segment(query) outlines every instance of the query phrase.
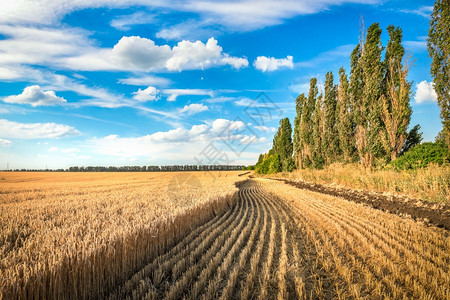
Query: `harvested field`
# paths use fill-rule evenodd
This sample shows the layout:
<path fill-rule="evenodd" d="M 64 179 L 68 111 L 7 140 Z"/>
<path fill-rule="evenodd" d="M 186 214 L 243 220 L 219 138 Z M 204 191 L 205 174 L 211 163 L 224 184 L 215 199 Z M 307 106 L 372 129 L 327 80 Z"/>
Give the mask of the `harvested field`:
<path fill-rule="evenodd" d="M 144 264 L 171 246 L 190 231 L 231 206 L 237 198 L 236 182 L 242 180 L 239 171 L 224 172 L 209 172 L 107 173 L 0 173 L 0 205 L 0 299 L 23 298 L 101 298 L 108 294 L 111 288 L 135 272 Z"/>
<path fill-rule="evenodd" d="M 240 186 L 239 199 L 235 206 L 195 230 L 173 248 L 141 269 L 110 295 L 110 299 L 252 299 L 361 298 L 387 298 L 448 299 L 450 295 L 450 279 L 449 275 L 450 249 L 449 240 L 446 232 L 425 227 L 415 222 L 338 198 L 307 191 L 302 191 L 284 184 L 267 180 L 251 180 Z"/>
<path fill-rule="evenodd" d="M 120 248 L 118 244 L 109 244 L 98 257 L 81 266 L 88 267 L 90 271 L 76 270 L 81 275 L 70 279 L 80 279 L 82 274 L 91 278 L 73 285 L 71 289 L 56 294 L 53 286 L 30 295 L 39 298 L 77 298 L 142 299 L 330 299 L 359 298 L 382 299 L 450 299 L 450 242 L 447 230 L 426 226 L 413 220 L 401 217 L 338 197 L 300 189 L 279 181 L 264 179 L 250 179 L 237 185 L 239 189 L 235 197 L 227 200 L 219 209 L 205 202 L 180 222 L 167 224 L 168 228 L 178 232 L 162 244 L 148 236 L 151 230 L 140 235 L 133 240 L 144 239 L 138 252 L 133 248 Z M 234 173 L 220 180 L 225 185 L 247 178 Z M 139 256 L 139 262 L 130 259 L 147 250 L 143 245 L 158 245 L 158 249 L 148 248 L 152 255 Z M 7 299 L 9 295 L 28 297 L 29 293 L 2 295 Z M 47 280 L 53 281 L 57 273 L 49 273 Z M 131 240 L 130 231 L 125 231 L 127 243 Z M 21 253 L 19 249 L 13 248 L 10 253 Z M 3 281 L 4 287 L 15 280 Z M 28 291 L 33 292 L 34 285 L 28 285 Z M 101 243 L 108 243 L 107 236 Z M 107 284 L 112 277 L 114 284 Z M 133 269 L 127 265 L 133 261 Z M 102 289 L 101 282 L 107 283 Z M 35 269 L 45 273 L 45 269 Z M 72 268 L 79 265 L 66 265 Z"/>

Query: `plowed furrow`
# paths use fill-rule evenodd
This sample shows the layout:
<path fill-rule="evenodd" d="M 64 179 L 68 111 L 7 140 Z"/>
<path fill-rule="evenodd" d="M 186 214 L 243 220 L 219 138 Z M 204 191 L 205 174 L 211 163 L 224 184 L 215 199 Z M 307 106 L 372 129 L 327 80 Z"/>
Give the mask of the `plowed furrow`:
<path fill-rule="evenodd" d="M 146 266 L 113 293 L 111 298 L 130 299 L 317 299 L 347 298 L 394 299 L 408 298 L 427 299 L 447 299 L 450 295 L 450 278 L 448 274 L 448 240 L 438 241 L 439 232 L 432 231 L 429 238 L 425 238 L 426 227 L 396 217 L 392 220 L 384 213 L 330 196 L 317 196 L 311 192 L 304 192 L 269 180 L 250 180 L 240 186 L 239 199 L 232 208 L 195 229 L 175 246 Z"/>

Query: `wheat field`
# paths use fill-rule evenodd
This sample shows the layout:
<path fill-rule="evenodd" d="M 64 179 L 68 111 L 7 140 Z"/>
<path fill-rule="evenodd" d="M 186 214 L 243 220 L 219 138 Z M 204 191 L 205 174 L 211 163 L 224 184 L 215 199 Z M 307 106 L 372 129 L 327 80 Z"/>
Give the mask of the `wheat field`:
<path fill-rule="evenodd" d="M 201 299 L 428 299 L 450 299 L 450 240 L 446 231 L 339 198 L 299 189 L 278 181 L 263 179 L 247 179 L 235 172 L 225 172 L 213 180 L 197 172 L 201 188 L 192 184 L 176 191 L 177 196 L 156 197 L 173 174 L 119 174 L 114 185 L 108 181 L 108 174 L 94 174 L 95 179 L 85 179 L 86 174 L 71 174 L 73 182 L 67 186 L 67 179 L 54 178 L 54 182 L 45 184 L 32 174 L 24 180 L 20 174 L 10 185 L 2 183 L 1 197 L 1 247 L 2 297 L 9 298 Z M 73 187 L 51 195 L 51 185 Z M 33 188 L 20 187 L 21 180 L 35 183 Z M 159 200 L 163 206 L 159 210 L 154 207 Z M 155 200 L 145 202 L 150 194 Z"/>

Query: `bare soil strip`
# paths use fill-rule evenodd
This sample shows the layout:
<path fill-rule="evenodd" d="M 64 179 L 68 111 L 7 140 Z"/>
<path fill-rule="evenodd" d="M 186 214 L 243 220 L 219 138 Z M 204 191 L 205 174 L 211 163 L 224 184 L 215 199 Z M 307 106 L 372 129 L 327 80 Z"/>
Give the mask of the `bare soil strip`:
<path fill-rule="evenodd" d="M 233 207 L 195 229 L 176 245 L 145 266 L 110 294 L 110 299 L 316 299 L 349 298 L 401 299 L 405 298 L 428 299 L 450 299 L 450 242 L 445 230 L 424 226 L 419 223 L 335 197 L 296 188 L 278 181 L 268 180 L 249 180 L 239 186 L 239 199 Z"/>
<path fill-rule="evenodd" d="M 396 214 L 402 216 L 408 216 L 415 220 L 421 221 L 450 231 L 450 205 L 441 203 L 430 203 L 415 199 L 390 195 L 385 195 L 373 192 L 359 191 L 343 188 L 334 187 L 303 181 L 294 181 L 283 179 L 274 178 L 274 180 L 278 180 L 301 189 L 305 189 L 316 192 L 343 198 L 347 200 L 366 204 L 373 208 Z"/>

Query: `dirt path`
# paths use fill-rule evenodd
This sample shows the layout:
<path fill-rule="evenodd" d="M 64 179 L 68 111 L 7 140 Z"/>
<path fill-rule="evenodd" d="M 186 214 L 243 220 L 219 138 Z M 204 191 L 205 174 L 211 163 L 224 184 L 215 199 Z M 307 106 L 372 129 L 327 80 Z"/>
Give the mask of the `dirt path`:
<path fill-rule="evenodd" d="M 194 230 L 174 247 L 144 267 L 109 296 L 112 300 L 130 297 L 136 299 L 291 299 L 351 297 L 428 298 L 449 298 L 450 282 L 448 266 L 450 262 L 449 241 L 441 232 L 435 232 L 414 222 L 396 217 L 393 221 L 389 214 L 334 197 L 303 191 L 280 182 L 265 180 L 249 180 L 240 186 L 239 200 L 234 207 Z"/>

